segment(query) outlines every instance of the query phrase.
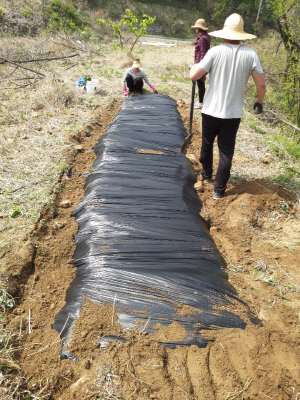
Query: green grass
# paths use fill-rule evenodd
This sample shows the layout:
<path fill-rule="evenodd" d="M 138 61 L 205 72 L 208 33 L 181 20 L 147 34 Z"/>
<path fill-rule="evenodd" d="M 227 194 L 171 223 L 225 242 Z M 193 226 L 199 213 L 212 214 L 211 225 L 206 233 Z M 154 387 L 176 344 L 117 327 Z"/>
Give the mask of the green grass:
<path fill-rule="evenodd" d="M 282 186 L 292 189 L 300 190 L 299 174 L 295 172 L 291 171 L 287 171 L 287 172 L 281 174 L 274 177 L 275 176 L 270 176 L 269 179 L 270 181 Z"/>
<path fill-rule="evenodd" d="M 295 138 L 287 136 L 283 133 L 276 135 L 273 137 L 274 145 L 276 145 L 276 144 L 282 148 L 292 157 L 298 161 L 300 161 L 300 149 L 299 138 Z"/>

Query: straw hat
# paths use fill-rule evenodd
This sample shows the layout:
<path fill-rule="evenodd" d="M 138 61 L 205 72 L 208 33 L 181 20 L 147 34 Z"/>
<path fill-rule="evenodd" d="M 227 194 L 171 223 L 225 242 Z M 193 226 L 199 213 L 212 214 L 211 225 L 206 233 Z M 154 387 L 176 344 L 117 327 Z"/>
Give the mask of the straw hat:
<path fill-rule="evenodd" d="M 195 25 L 190 27 L 193 28 L 199 28 L 203 30 L 208 30 L 207 25 L 206 27 L 206 23 L 204 19 L 198 19 L 195 23 Z"/>
<path fill-rule="evenodd" d="M 244 23 L 243 19 L 239 14 L 235 13 L 234 13 L 227 18 L 224 24 L 224 28 L 223 29 L 218 31 L 210 32 L 209 35 L 224 39 L 233 40 L 241 40 L 252 39 L 256 38 L 256 36 L 251 34 L 245 33 L 244 30 Z"/>
<path fill-rule="evenodd" d="M 136 60 L 134 60 L 133 63 L 132 68 L 140 68 L 140 61 Z"/>

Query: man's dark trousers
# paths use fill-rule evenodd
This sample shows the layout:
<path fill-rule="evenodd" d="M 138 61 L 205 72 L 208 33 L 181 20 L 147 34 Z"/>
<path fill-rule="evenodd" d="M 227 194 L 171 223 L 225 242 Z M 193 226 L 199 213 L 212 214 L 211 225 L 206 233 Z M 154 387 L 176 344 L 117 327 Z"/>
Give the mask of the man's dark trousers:
<path fill-rule="evenodd" d="M 215 138 L 217 137 L 219 152 L 219 163 L 214 182 L 214 192 L 223 194 L 230 176 L 230 172 L 234 153 L 235 143 L 237 131 L 240 123 L 241 118 L 225 119 L 213 117 L 202 113 L 202 145 L 201 149 L 200 160 L 203 169 L 200 172 L 204 179 L 212 177 L 213 167 L 213 146 Z"/>

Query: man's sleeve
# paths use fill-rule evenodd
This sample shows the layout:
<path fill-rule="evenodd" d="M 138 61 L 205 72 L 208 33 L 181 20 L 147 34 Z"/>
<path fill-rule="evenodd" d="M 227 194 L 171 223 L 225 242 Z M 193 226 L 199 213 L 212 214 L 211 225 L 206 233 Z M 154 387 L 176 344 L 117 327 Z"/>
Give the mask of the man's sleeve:
<path fill-rule="evenodd" d="M 209 49 L 204 57 L 197 65 L 199 68 L 207 72 L 207 74 L 210 70 L 212 65 L 213 58 L 212 49 Z"/>
<path fill-rule="evenodd" d="M 251 73 L 254 74 L 263 74 L 263 70 L 260 63 L 258 56 L 256 52 L 254 52 L 254 55 L 252 69 Z"/>

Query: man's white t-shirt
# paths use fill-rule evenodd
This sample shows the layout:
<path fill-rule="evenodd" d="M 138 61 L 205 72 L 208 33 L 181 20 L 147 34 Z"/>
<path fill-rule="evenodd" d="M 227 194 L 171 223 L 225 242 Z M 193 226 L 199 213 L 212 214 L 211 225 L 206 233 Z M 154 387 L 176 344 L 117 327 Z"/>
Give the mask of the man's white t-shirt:
<path fill-rule="evenodd" d="M 251 74 L 262 74 L 263 72 L 257 53 L 253 50 L 241 44 L 235 45 L 226 43 L 213 47 L 207 52 L 205 56 L 196 66 L 209 73 L 209 86 L 203 103 L 202 113 L 215 117 L 225 119 L 242 117 L 242 110 L 244 98 L 244 93 L 246 84 Z"/>

